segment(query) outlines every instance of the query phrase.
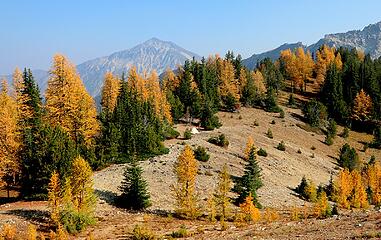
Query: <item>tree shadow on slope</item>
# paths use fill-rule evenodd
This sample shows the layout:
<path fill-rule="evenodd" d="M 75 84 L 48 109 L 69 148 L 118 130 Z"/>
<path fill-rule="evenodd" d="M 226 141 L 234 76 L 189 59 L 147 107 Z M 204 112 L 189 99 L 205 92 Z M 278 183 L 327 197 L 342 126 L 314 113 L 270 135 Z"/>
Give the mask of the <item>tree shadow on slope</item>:
<path fill-rule="evenodd" d="M 100 198 L 98 199 L 102 200 L 108 204 L 115 206 L 117 206 L 117 201 L 118 195 L 115 193 L 111 191 L 105 190 L 100 190 L 96 189 L 95 192 L 95 194 Z"/>

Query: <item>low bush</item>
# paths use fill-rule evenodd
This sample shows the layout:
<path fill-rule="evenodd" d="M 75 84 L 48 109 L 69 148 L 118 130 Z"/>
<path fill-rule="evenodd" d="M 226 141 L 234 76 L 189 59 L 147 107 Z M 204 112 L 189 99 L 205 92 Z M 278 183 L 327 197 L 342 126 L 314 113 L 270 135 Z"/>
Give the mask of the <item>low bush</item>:
<path fill-rule="evenodd" d="M 80 232 L 80 231 L 84 230 L 87 226 L 95 224 L 96 220 L 92 215 L 85 212 L 78 212 L 73 209 L 71 210 L 66 210 L 61 213 L 61 221 L 63 225 L 67 232 L 71 234 Z"/>
<path fill-rule="evenodd" d="M 285 151 L 286 149 L 286 147 L 284 141 L 282 141 L 278 144 L 277 149 L 281 151 Z"/>
<path fill-rule="evenodd" d="M 212 137 L 208 139 L 208 142 L 224 148 L 228 147 L 229 143 L 229 141 L 227 140 L 225 135 L 223 134 L 222 134 L 217 137 Z"/>
<path fill-rule="evenodd" d="M 180 133 L 173 128 L 172 127 L 168 127 L 164 133 L 164 137 L 167 139 L 174 139 L 180 136 Z"/>
<path fill-rule="evenodd" d="M 169 235 L 173 238 L 184 238 L 189 236 L 190 235 L 184 225 L 182 225 L 179 230 L 173 232 Z"/>
<path fill-rule="evenodd" d="M 136 224 L 133 230 L 131 239 L 134 240 L 153 240 L 157 238 L 153 232 L 147 228 L 143 226 L 137 225 Z"/>
<path fill-rule="evenodd" d="M 271 129 L 269 128 L 266 135 L 267 135 L 268 138 L 273 139 L 273 134 Z"/>
<path fill-rule="evenodd" d="M 184 132 L 184 136 L 183 134 L 184 138 L 184 139 L 188 140 L 192 138 L 192 134 L 190 129 L 188 127 Z"/>
<path fill-rule="evenodd" d="M 259 156 L 267 157 L 268 155 L 266 151 L 267 150 L 265 150 L 261 148 L 260 148 L 257 153 Z"/>
<path fill-rule="evenodd" d="M 205 148 L 201 146 L 198 146 L 194 151 L 195 158 L 200 161 L 205 162 L 207 162 L 209 160 L 210 156 L 207 152 Z"/>

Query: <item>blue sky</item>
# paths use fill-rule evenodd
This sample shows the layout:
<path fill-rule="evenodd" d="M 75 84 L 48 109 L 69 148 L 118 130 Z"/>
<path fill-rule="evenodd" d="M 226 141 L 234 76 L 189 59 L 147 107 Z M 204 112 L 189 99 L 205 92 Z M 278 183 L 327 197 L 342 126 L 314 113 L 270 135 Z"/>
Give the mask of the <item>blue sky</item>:
<path fill-rule="evenodd" d="M 113 0 L 67 0 L 63 1 L 23 0 L 5 0 L 0 2 L 0 74 L 11 73 L 16 66 L 37 69 L 49 69 L 53 54 L 59 52 L 65 54 L 76 64 L 97 57 L 107 55 L 113 52 L 130 48 L 152 37 L 172 41 L 186 49 L 205 56 L 215 53 L 223 54 L 230 49 L 247 57 L 276 47 L 281 44 L 301 41 L 306 44 L 314 43 L 325 34 L 360 29 L 369 24 L 381 21 L 381 1 L 377 0 L 287 0 L 265 0 L 261 1 L 251 0 L 194 0 L 190 1 L 148 0 L 131 1 Z"/>

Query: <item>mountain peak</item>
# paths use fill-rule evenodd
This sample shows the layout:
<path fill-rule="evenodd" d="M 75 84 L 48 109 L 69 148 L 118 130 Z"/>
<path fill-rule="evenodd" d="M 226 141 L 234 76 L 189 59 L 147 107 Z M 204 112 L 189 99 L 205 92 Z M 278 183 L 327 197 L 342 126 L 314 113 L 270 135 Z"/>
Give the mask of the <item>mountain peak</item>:
<path fill-rule="evenodd" d="M 198 55 L 183 48 L 171 42 L 161 40 L 154 37 L 132 48 L 114 53 L 108 56 L 91 60 L 76 66 L 89 92 L 92 96 L 96 96 L 100 93 L 103 83 L 103 77 L 106 72 L 111 72 L 117 75 L 128 72 L 131 67 L 135 67 L 140 74 L 144 71 L 148 73 L 155 69 L 159 75 L 162 73 L 168 68 L 174 69 L 178 65 L 182 65 L 185 61 L 194 57 L 200 59 Z"/>

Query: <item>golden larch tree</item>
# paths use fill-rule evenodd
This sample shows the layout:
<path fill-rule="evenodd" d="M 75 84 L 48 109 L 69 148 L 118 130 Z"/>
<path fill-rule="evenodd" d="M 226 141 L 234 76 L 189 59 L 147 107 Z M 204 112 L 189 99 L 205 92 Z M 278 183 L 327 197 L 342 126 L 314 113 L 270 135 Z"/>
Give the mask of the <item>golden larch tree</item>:
<path fill-rule="evenodd" d="M 340 170 L 337 180 L 335 182 L 335 186 L 334 198 L 341 208 L 350 208 L 350 203 L 348 198 L 349 198 L 353 188 L 352 186 L 352 182 L 351 175 L 348 169 L 343 169 L 345 170 Z"/>
<path fill-rule="evenodd" d="M 63 55 L 58 54 L 54 56 L 53 63 L 50 72 L 50 76 L 48 82 L 48 86 L 45 94 L 46 98 L 46 103 L 47 119 L 53 126 L 58 125 L 68 132 L 73 140 L 78 143 L 82 137 L 86 144 L 90 145 L 94 142 L 92 141 L 99 129 L 99 124 L 96 117 L 97 114 L 94 100 L 87 92 L 73 64 Z"/>
<path fill-rule="evenodd" d="M 319 196 L 316 203 L 314 204 L 314 208 L 315 214 L 318 218 L 322 218 L 326 217 L 330 214 L 331 210 L 330 204 L 329 204 L 326 192 L 324 191 L 322 191 Z"/>
<path fill-rule="evenodd" d="M 60 218 L 61 198 L 61 189 L 59 175 L 56 171 L 54 171 L 50 179 L 50 181 L 48 187 L 48 200 L 50 211 L 50 217 L 53 223 L 53 227 L 58 227 L 60 224 Z"/>
<path fill-rule="evenodd" d="M 167 68 L 164 75 L 163 80 L 163 88 L 164 90 L 168 90 L 173 91 L 178 88 L 180 84 L 180 80 L 170 68 Z"/>
<path fill-rule="evenodd" d="M 102 97 L 101 101 L 102 109 L 111 112 L 115 109 L 116 104 L 120 89 L 120 80 L 110 72 L 107 72 L 104 77 L 104 84 L 102 90 Z"/>
<path fill-rule="evenodd" d="M 96 198 L 94 194 L 93 185 L 93 181 L 92 179 L 93 173 L 91 168 L 87 161 L 82 158 L 83 157 L 78 156 L 73 162 L 70 179 L 71 185 L 71 190 L 72 200 L 77 211 L 80 212 L 93 213 L 95 209 Z"/>
<path fill-rule="evenodd" d="M 296 54 L 295 52 L 296 58 L 297 74 L 295 80 L 297 85 L 302 90 L 304 85 L 304 90 L 306 90 L 306 85 L 308 80 L 310 80 L 312 75 L 314 64 L 314 62 L 311 56 L 311 54 L 307 51 L 306 53 L 302 47 L 300 47 L 296 49 Z"/>
<path fill-rule="evenodd" d="M 250 192 L 249 196 L 246 197 L 244 202 L 239 205 L 241 211 L 245 216 L 245 220 L 249 222 L 249 221 L 253 221 L 255 222 L 259 220 L 260 218 L 260 212 L 258 208 L 253 204 L 253 198 L 251 194 Z"/>
<path fill-rule="evenodd" d="M 230 213 L 230 198 L 228 195 L 231 189 L 232 181 L 229 173 L 227 167 L 226 163 L 219 175 L 219 181 L 215 190 L 214 199 L 214 200 L 216 204 L 217 214 L 219 214 L 222 222 L 227 219 Z"/>
<path fill-rule="evenodd" d="M 264 97 L 267 91 L 266 84 L 265 86 L 264 78 L 262 74 L 259 70 L 254 70 L 256 71 L 252 71 L 251 73 L 254 83 L 254 85 L 256 89 L 257 94 L 261 97 Z"/>
<path fill-rule="evenodd" d="M 0 186 L 8 185 L 12 183 L 16 176 L 19 171 L 19 165 L 18 152 L 20 145 L 18 138 L 18 128 L 17 123 L 18 119 L 17 108 L 15 100 L 9 95 L 8 89 L 8 85 L 5 79 L 1 81 L 0 98 L 0 163 Z"/>
<path fill-rule="evenodd" d="M 232 63 L 230 61 L 226 60 L 218 59 L 220 69 L 219 74 L 220 82 L 220 91 L 221 97 L 226 97 L 229 95 L 233 96 L 236 100 L 237 101 L 239 101 L 240 97 L 239 92 L 239 88 L 238 83 L 235 78 L 234 67 Z"/>
<path fill-rule="evenodd" d="M 137 93 L 141 100 L 145 101 L 148 100 L 149 94 L 146 86 L 146 82 L 144 78 L 139 74 L 138 75 L 137 71 L 135 67 L 132 67 L 129 71 L 127 82 L 129 89 Z"/>
<path fill-rule="evenodd" d="M 184 149 L 179 156 L 175 165 L 174 169 L 177 179 L 177 184 L 174 186 L 172 186 L 176 201 L 176 212 L 181 215 L 188 218 L 193 218 L 197 217 L 198 213 L 198 203 L 196 194 L 195 189 L 196 181 L 196 177 L 198 169 L 198 165 L 196 160 L 194 156 L 194 153 L 190 146 L 186 145 Z"/>
<path fill-rule="evenodd" d="M 368 166 L 366 170 L 365 178 L 367 182 L 367 186 L 368 186 L 372 194 L 371 195 L 371 202 L 376 205 L 380 205 L 381 203 L 381 163 L 377 161 L 372 165 Z"/>
<path fill-rule="evenodd" d="M 363 182 L 361 174 L 358 170 L 355 170 L 351 172 L 352 187 L 352 193 L 350 199 L 351 203 L 351 207 L 352 206 L 356 208 L 366 208 L 368 207 L 368 203 L 367 194 Z"/>
<path fill-rule="evenodd" d="M 254 147 L 255 149 L 254 142 L 254 141 L 252 137 L 250 135 L 247 140 L 247 141 L 244 153 L 245 155 L 245 159 L 248 159 L 251 152 Z"/>
<path fill-rule="evenodd" d="M 362 121 L 368 120 L 370 118 L 370 114 L 372 109 L 372 100 L 370 96 L 362 89 L 361 89 L 359 93 L 358 92 L 355 98 L 352 113 L 352 117 L 357 120 Z"/>
<path fill-rule="evenodd" d="M 324 82 L 326 73 L 327 70 L 329 65 L 334 61 L 335 61 L 335 49 L 333 48 L 328 47 L 327 45 L 323 45 L 316 53 L 316 62 L 315 67 L 316 77 L 316 81 L 318 84 L 322 84 Z M 340 58 L 341 60 L 341 55 Z"/>

